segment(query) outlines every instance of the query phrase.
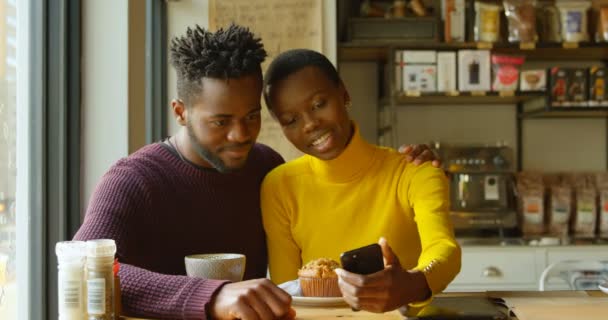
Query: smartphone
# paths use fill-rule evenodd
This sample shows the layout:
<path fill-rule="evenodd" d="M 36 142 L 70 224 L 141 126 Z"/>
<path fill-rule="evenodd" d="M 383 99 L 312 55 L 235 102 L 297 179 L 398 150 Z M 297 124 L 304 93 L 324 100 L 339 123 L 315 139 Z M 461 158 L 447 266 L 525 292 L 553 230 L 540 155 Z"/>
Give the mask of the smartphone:
<path fill-rule="evenodd" d="M 365 275 L 371 274 L 380 271 L 384 269 L 384 265 L 382 251 L 380 245 L 376 243 L 366 246 L 342 253 L 340 256 L 341 263 L 344 270 L 354 273 Z"/>

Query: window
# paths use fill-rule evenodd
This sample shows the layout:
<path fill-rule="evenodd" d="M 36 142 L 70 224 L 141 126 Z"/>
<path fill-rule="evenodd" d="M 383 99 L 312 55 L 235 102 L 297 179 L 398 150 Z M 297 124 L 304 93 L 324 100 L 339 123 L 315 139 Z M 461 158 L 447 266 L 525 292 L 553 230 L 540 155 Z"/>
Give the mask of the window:
<path fill-rule="evenodd" d="M 0 319 L 40 320 L 54 318 L 57 314 L 57 270 L 54 247 L 55 242 L 70 239 L 80 222 L 79 182 L 80 178 L 80 2 L 61 0 L 0 0 Z"/>
<path fill-rule="evenodd" d="M 17 14 L 17 0 L 0 0 L 0 319 L 17 319 L 17 311 L 16 236 L 18 229 L 16 225 L 16 180 L 17 176 L 16 153 L 16 133 L 17 73 L 20 69 L 17 60 L 18 50 L 17 31 L 19 26 Z"/>

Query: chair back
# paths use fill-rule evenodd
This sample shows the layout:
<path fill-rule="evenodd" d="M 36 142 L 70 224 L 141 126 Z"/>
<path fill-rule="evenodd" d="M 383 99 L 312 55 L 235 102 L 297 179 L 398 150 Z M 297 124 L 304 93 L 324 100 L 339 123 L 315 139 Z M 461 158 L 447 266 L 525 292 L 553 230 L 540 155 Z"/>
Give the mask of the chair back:
<path fill-rule="evenodd" d="M 598 285 L 608 280 L 608 261 L 590 260 L 562 260 L 554 263 L 550 265 L 543 271 L 539 280 L 539 291 L 545 291 L 547 282 L 553 278 L 560 278 L 568 284 L 571 290 L 597 290 Z"/>

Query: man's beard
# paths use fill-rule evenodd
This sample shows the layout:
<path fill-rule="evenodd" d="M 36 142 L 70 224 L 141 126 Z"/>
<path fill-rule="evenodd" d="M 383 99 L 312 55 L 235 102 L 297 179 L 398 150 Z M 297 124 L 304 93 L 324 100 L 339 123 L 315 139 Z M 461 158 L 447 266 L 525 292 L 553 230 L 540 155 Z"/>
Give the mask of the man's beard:
<path fill-rule="evenodd" d="M 186 126 L 191 145 L 197 154 L 221 173 L 229 173 L 240 170 L 243 167 L 234 168 L 228 167 L 221 158 L 200 144 L 197 139 L 195 135 L 190 121 L 188 121 Z"/>

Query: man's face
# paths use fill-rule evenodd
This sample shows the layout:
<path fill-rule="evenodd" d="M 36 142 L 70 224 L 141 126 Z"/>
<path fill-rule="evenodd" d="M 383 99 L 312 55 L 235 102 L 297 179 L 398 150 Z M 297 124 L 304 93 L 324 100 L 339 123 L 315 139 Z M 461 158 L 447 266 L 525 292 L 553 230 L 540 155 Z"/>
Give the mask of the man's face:
<path fill-rule="evenodd" d="M 246 163 L 248 155 L 259 134 L 261 123 L 261 110 L 260 101 L 262 86 L 261 78 L 257 75 L 249 75 L 234 79 L 224 79 L 202 78 L 202 92 L 186 110 L 185 115 L 186 125 L 191 147 L 206 162 L 221 172 L 229 172 L 242 168 Z"/>

